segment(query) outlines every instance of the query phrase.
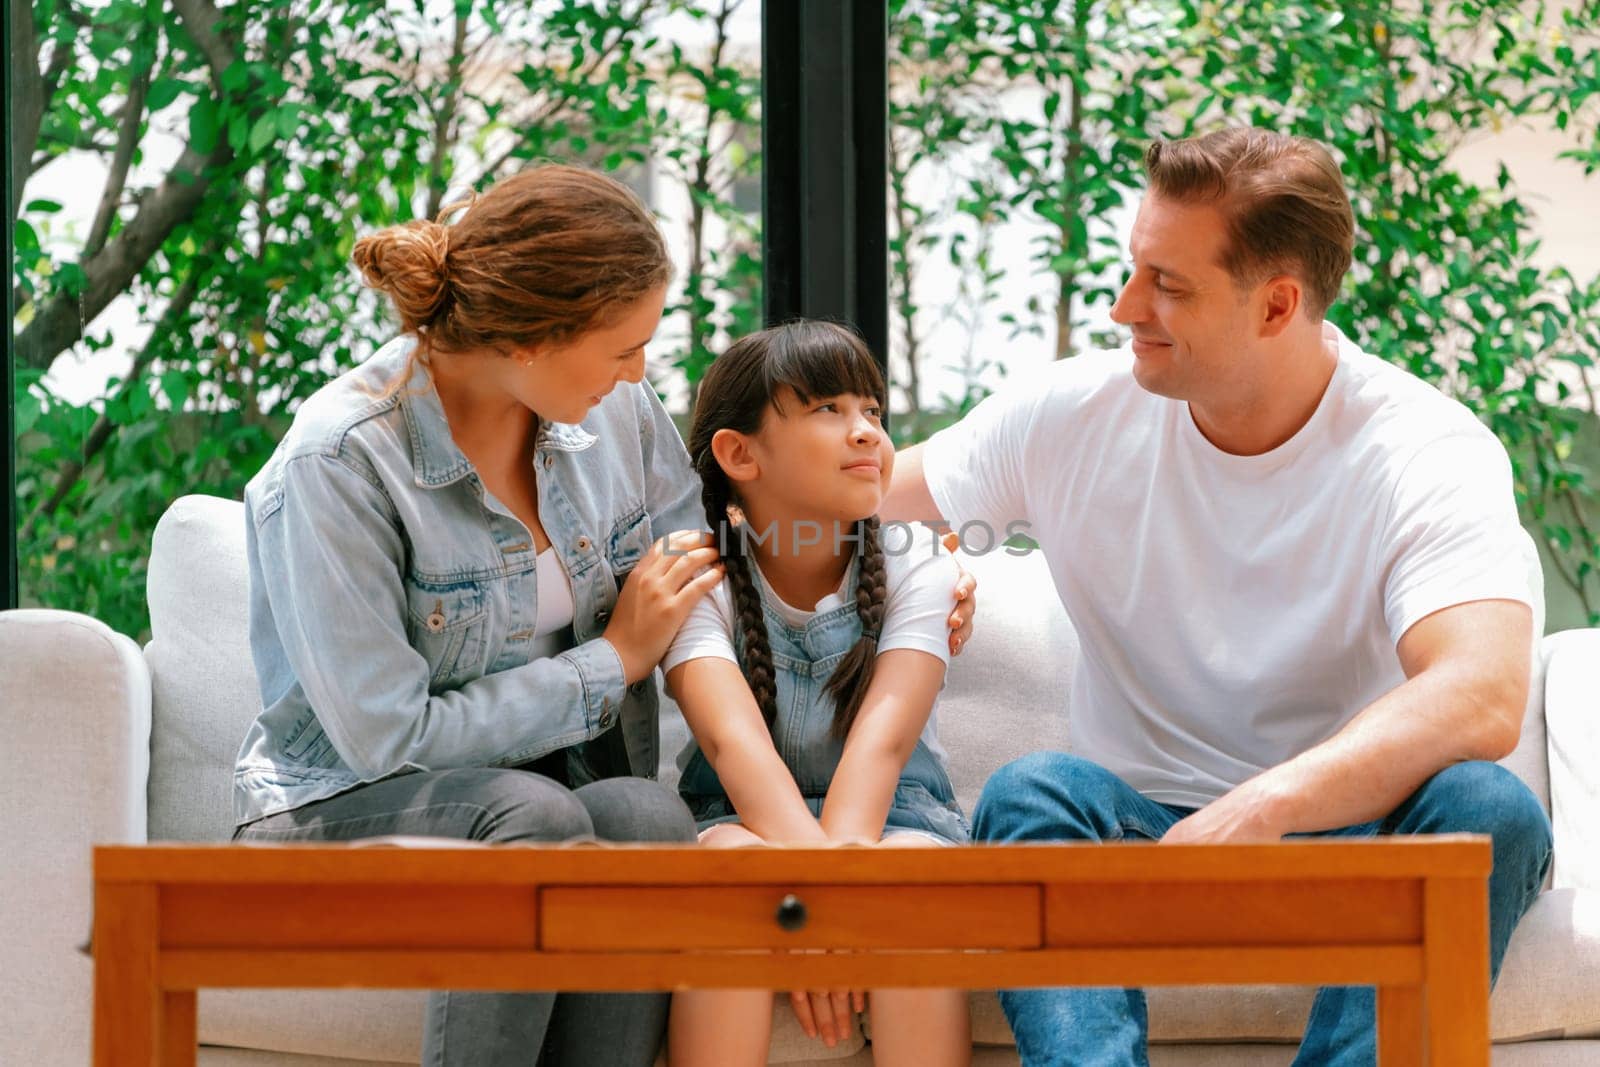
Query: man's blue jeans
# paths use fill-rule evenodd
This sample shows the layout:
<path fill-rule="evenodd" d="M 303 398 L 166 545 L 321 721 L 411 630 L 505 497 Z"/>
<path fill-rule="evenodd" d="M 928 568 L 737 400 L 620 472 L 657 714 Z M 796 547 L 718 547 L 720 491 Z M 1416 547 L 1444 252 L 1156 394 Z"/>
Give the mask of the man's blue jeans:
<path fill-rule="evenodd" d="M 1538 894 L 1552 855 L 1550 823 L 1533 793 L 1511 773 L 1490 762 L 1458 763 L 1434 776 L 1384 820 L 1329 832 L 1329 836 L 1473 832 L 1492 836 L 1494 865 L 1489 887 L 1491 981 L 1496 977 L 1514 926 Z M 1191 810 L 1153 802 L 1108 771 L 1087 760 L 1062 753 L 1034 753 L 1002 767 L 986 785 L 974 815 L 974 839 L 993 842 L 1158 840 Z M 999 997 L 1026 1067 L 1148 1067 L 1146 1002 L 1138 989 L 1068 988 L 1002 991 Z M 1372 987 L 1324 987 L 1317 993 L 1295 1067 L 1365 1067 L 1376 1063 L 1375 996 Z"/>

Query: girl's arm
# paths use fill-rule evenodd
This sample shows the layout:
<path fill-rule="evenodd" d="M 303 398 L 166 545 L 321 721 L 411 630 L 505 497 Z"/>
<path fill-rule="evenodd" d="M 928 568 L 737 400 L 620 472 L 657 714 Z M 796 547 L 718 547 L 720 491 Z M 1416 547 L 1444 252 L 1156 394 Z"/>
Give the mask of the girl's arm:
<path fill-rule="evenodd" d="M 913 649 L 897 648 L 878 655 L 864 700 L 845 742 L 843 753 L 825 800 L 820 823 L 830 842 L 874 844 L 880 840 L 900 774 L 911 756 L 945 678 L 945 663 L 939 656 Z"/>
<path fill-rule="evenodd" d="M 677 702 L 703 754 L 716 772 L 744 826 L 769 843 L 826 843 L 828 838 L 806 804 L 786 765 L 777 753 L 762 714 L 738 665 L 726 659 L 711 656 L 691 659 L 671 668 L 666 675 L 667 689 Z"/>

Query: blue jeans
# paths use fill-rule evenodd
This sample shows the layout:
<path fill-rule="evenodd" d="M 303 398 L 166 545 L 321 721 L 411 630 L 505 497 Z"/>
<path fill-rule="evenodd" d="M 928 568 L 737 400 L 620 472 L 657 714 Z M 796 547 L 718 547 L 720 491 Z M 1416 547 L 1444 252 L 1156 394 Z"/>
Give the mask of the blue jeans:
<path fill-rule="evenodd" d="M 1487 833 L 1492 837 L 1493 869 L 1489 884 L 1490 970 L 1494 981 L 1516 923 L 1537 896 L 1552 856 L 1551 824 L 1535 797 L 1517 777 L 1495 764 L 1469 761 L 1438 772 L 1384 820 L 1328 832 L 1328 836 L 1366 837 L 1381 834 Z M 995 842 L 1157 839 L 1192 810 L 1154 802 L 1108 771 L 1087 760 L 1066 754 L 1045 752 L 1025 756 L 1000 769 L 986 784 L 974 815 L 974 840 Z M 1073 1065 L 1080 1067 L 1148 1067 L 1146 1002 L 1139 989 L 1067 988 L 1001 991 L 1000 1000 L 1026 1067 Z M 1372 987 L 1324 987 L 1318 991 L 1296 1060 L 1297 1067 L 1365 1067 L 1376 1064 L 1375 995 Z"/>

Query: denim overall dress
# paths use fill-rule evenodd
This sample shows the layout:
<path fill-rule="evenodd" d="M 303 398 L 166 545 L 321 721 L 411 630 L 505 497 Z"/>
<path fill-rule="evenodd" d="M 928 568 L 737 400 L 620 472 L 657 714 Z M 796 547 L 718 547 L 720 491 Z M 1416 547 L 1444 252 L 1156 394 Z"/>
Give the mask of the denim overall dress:
<path fill-rule="evenodd" d="M 825 690 L 831 675 L 861 635 L 861 623 L 854 603 L 858 562 L 853 562 L 843 605 L 813 615 L 801 629 L 790 625 L 772 606 L 764 583 L 758 581 L 775 676 L 777 713 L 772 739 L 813 814 L 818 816 L 843 752 L 843 741 L 833 736 L 834 701 Z M 884 831 L 917 831 L 948 843 L 966 843 L 971 830 L 957 803 L 948 773 L 922 737 L 901 772 Z M 740 818 L 699 746 L 691 740 L 678 789 L 702 829 Z M 743 655 L 743 633 L 734 633 L 734 646 Z"/>

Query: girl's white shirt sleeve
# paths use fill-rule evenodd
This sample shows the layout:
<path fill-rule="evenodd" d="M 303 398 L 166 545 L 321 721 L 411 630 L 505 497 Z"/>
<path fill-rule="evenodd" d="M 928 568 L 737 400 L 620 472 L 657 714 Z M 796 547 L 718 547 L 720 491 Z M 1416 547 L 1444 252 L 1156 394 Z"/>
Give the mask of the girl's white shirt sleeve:
<path fill-rule="evenodd" d="M 729 580 L 724 576 L 695 606 L 686 618 L 661 662 L 663 674 L 692 659 L 712 657 L 738 662 L 732 638 L 734 616 Z"/>

